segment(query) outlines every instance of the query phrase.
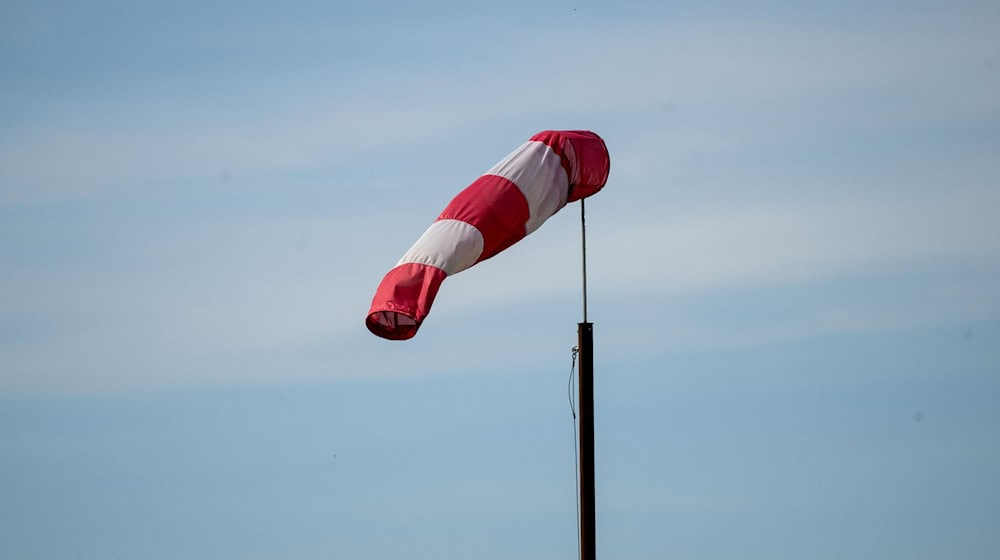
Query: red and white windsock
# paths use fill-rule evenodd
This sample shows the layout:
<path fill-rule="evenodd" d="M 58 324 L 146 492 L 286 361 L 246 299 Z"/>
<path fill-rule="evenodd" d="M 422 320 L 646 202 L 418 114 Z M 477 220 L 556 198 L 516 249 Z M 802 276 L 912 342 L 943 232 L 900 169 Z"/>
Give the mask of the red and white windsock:
<path fill-rule="evenodd" d="M 606 183 L 610 167 L 610 158 L 604 142 L 597 134 L 587 131 L 544 131 L 535 135 L 461 192 L 448 205 L 436 220 L 386 275 L 378 287 L 366 320 L 367 328 L 377 336 L 394 340 L 404 340 L 413 337 L 428 313 L 443 280 L 499 253 L 535 230 L 547 219 L 568 203 L 587 197 L 599 191 Z"/>

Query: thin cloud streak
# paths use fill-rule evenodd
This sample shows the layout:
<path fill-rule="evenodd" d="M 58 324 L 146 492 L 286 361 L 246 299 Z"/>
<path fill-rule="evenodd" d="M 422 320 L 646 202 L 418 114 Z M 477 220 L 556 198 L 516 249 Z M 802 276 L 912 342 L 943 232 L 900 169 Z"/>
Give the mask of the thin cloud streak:
<path fill-rule="evenodd" d="M 8 386 L 74 385 L 72 364 L 86 363 L 101 386 L 317 374 L 316 348 L 357 342 L 364 312 L 378 280 L 453 194 L 524 138 L 501 142 L 493 132 L 582 124 L 604 134 L 612 150 L 612 184 L 594 200 L 591 271 L 593 296 L 615 301 L 643 286 L 644 297 L 699 300 L 717 294 L 809 285 L 873 274 L 906 274 L 943 263 L 996 267 L 998 257 L 996 166 L 983 159 L 990 142 L 969 142 L 929 164 L 918 161 L 937 144 L 916 151 L 890 142 L 914 128 L 954 130 L 1000 113 L 996 74 L 981 71 L 1000 50 L 987 24 L 971 24 L 958 42 L 945 21 L 943 25 L 858 30 L 718 23 L 596 27 L 586 40 L 557 30 L 511 43 L 470 42 L 470 57 L 491 61 L 458 73 L 413 66 L 324 63 L 286 87 L 247 81 L 242 69 L 159 90 L 155 78 L 61 105 L 52 116 L 7 129 L 0 143 L 0 208 L 44 207 L 56 201 L 70 212 L 78 202 L 121 204 L 127 236 L 92 239 L 90 261 L 70 242 L 82 232 L 65 225 L 51 247 L 37 242 L 35 230 L 11 229 L 12 254 L 31 255 L 51 249 L 81 256 L 41 265 L 26 257 L 12 261 L 3 287 L 24 297 L 3 302 L 10 326 L 22 335 L 8 340 L 2 363 Z M 447 282 L 434 315 L 461 321 L 490 309 L 578 299 L 575 208 L 567 208 L 522 245 Z M 946 312 L 928 307 L 890 320 L 896 309 L 839 316 L 833 301 L 802 320 L 773 326 L 779 334 L 902 325 Z M 806 190 L 786 175 L 799 157 L 816 157 L 809 142 L 859 141 L 878 133 L 876 162 L 843 156 L 855 180 L 840 182 L 840 161 L 829 155 Z M 242 179 L 215 196 L 229 201 L 258 198 L 282 205 L 283 218 L 223 207 L 226 218 L 213 220 L 210 209 L 191 219 L 184 206 L 198 207 L 203 182 L 231 175 Z M 407 175 L 407 183 L 385 188 L 368 183 L 362 164 L 412 171 L 416 160 L 422 169 L 462 167 L 435 177 Z M 329 204 L 329 214 L 320 217 L 289 202 L 305 192 L 297 174 L 343 174 L 328 185 L 329 197 L 302 198 L 302 204 Z M 477 167 L 465 163 L 472 137 L 502 146 Z M 165 199 L 179 206 L 178 223 L 149 225 L 145 219 Z M 413 357 L 405 351 L 380 349 L 386 362 L 362 367 L 387 373 Z M 760 157 L 755 176 L 744 176 L 736 158 Z M 461 27 L 445 32 L 442 46 L 470 37 Z M 534 54 L 551 43 L 573 44 L 540 60 Z M 174 195 L 139 201 L 133 194 L 144 189 Z M 353 375 L 359 364 L 347 359 L 334 375 Z M 415 31 L 401 27 L 393 40 L 403 44 Z M 512 75 L 533 87 L 510 92 Z M 968 293 L 989 294 L 992 290 L 976 280 Z M 922 290 L 948 290 L 929 278 Z M 268 104 L 288 90 L 292 98 Z"/>
<path fill-rule="evenodd" d="M 748 107 L 756 104 L 767 113 L 790 101 L 838 96 L 854 99 L 859 93 L 901 96 L 893 110 L 861 111 L 854 120 L 900 121 L 892 112 L 904 111 L 906 122 L 990 116 L 1000 111 L 1000 74 L 983 70 L 1000 62 L 1000 41 L 987 32 L 967 34 L 957 43 L 949 34 L 893 29 L 872 33 L 715 25 L 704 29 L 603 30 L 559 58 L 561 63 L 525 68 L 521 63 L 539 46 L 533 39 L 504 47 L 510 56 L 498 59 L 488 71 L 471 71 L 460 79 L 425 74 L 419 67 L 394 69 L 390 88 L 389 76 L 365 75 L 361 68 L 338 68 L 334 75 L 300 83 L 297 106 L 265 104 L 271 86 L 256 86 L 259 96 L 222 81 L 208 91 L 221 87 L 224 94 L 183 93 L 164 96 L 155 89 L 111 103 L 80 103 L 55 122 L 8 132 L 0 147 L 4 205 L 38 199 L 83 196 L 133 184 L 182 177 L 212 176 L 230 168 L 250 172 L 329 167 L 347 162 L 354 156 L 420 144 L 480 125 L 526 114 L 567 114 L 662 107 L 667 103 L 698 107 L 720 105 Z M 513 97 L 504 94 L 510 74 L 518 74 L 536 86 Z M 381 96 L 360 95 L 357 88 L 385 81 Z M 255 97 L 259 97 L 253 122 L 238 116 Z"/>

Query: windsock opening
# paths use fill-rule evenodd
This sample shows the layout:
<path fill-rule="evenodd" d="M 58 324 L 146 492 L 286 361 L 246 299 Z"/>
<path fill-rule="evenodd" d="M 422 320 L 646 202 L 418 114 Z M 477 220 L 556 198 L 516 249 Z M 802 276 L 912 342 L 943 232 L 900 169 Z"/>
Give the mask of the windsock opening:
<path fill-rule="evenodd" d="M 595 133 L 583 130 L 555 131 L 538 132 L 532 139 L 550 146 L 560 157 L 569 182 L 569 192 L 565 202 L 573 202 L 591 196 L 601 190 L 606 184 L 610 169 L 610 156 L 604 140 Z"/>

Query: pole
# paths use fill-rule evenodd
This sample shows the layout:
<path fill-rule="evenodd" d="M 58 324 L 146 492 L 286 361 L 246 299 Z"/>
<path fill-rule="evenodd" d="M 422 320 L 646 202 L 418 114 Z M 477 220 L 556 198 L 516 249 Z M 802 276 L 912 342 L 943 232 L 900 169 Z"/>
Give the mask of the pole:
<path fill-rule="evenodd" d="M 586 232 L 584 199 L 581 199 L 582 276 L 583 280 L 583 322 L 578 323 L 579 390 L 580 464 L 580 485 L 579 492 L 580 514 L 580 560 L 596 560 L 596 526 L 594 428 L 593 359 L 593 324 L 588 322 L 587 313 Z"/>
<path fill-rule="evenodd" d="M 593 324 L 588 322 L 578 323 L 579 395 L 580 453 L 580 560 L 596 560 L 596 517 L 595 492 L 594 427 L 593 360 Z"/>
<path fill-rule="evenodd" d="M 584 323 L 588 323 L 587 292 L 587 268 L 586 243 L 585 204 L 584 206 L 585 199 L 580 199 L 581 215 L 581 226 L 582 270 L 583 318 Z"/>

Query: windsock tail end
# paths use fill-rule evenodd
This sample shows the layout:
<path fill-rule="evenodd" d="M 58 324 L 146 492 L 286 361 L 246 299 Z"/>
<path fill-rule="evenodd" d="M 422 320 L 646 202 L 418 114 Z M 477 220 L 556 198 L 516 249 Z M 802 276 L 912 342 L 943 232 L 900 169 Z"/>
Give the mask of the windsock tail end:
<path fill-rule="evenodd" d="M 383 279 L 379 286 L 366 319 L 366 326 L 374 335 L 391 340 L 406 340 L 412 338 L 429 312 L 441 284 L 446 276 L 445 272 L 437 267 L 416 263 L 406 263 L 393 268 Z"/>
<path fill-rule="evenodd" d="M 412 317 L 403 313 L 388 311 L 377 311 L 369 314 L 366 320 L 366 326 L 372 333 L 380 337 L 391 340 L 406 340 L 412 338 L 416 333 L 419 327 L 419 323 Z"/>

